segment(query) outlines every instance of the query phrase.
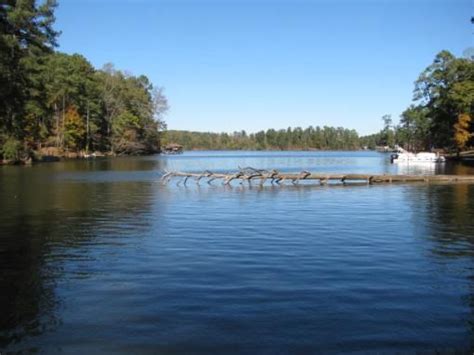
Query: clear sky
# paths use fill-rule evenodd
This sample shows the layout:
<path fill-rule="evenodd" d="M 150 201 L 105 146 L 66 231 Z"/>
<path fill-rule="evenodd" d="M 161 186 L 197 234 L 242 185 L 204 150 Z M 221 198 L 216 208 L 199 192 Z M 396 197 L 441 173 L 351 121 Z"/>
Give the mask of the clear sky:
<path fill-rule="evenodd" d="M 344 0 L 212 0 L 59 0 L 56 28 L 62 32 L 59 42 L 61 52 L 84 54 L 97 68 L 112 61 L 118 69 L 126 70 L 136 75 L 146 74 L 155 85 L 164 87 L 171 107 L 166 119 L 169 129 L 229 132 L 242 129 L 253 132 L 263 129 L 316 125 L 341 126 L 355 129 L 362 134 L 372 133 L 381 129 L 381 116 L 390 113 L 396 122 L 400 114 L 411 102 L 414 81 L 440 50 L 447 49 L 459 57 L 472 43 L 473 26 L 469 23 L 473 8 L 471 0 Z"/>

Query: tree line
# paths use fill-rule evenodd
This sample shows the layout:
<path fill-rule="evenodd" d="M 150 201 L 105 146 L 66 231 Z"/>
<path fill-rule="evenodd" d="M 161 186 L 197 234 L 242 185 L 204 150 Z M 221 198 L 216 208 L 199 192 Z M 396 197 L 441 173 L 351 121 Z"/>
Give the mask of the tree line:
<path fill-rule="evenodd" d="M 116 69 L 109 63 L 99 70 L 95 69 L 87 59 L 78 54 L 71 55 L 55 51 L 59 33 L 53 29 L 56 0 L 48 0 L 38 5 L 35 0 L 8 0 L 0 3 L 0 159 L 16 160 L 30 156 L 34 153 L 51 147 L 58 155 L 62 152 L 97 151 L 119 154 L 134 154 L 158 152 L 160 147 L 160 131 L 164 126 L 162 115 L 167 109 L 167 101 L 160 88 L 155 88 L 145 75 L 135 76 Z"/>
<path fill-rule="evenodd" d="M 186 149 L 193 149 L 206 150 L 210 149 L 225 150 L 239 149 L 246 150 L 304 150 L 308 149 L 329 150 L 350 150 L 359 149 L 359 137 L 356 131 L 347 129 L 340 127 L 336 128 L 332 127 L 314 127 L 310 126 L 305 129 L 298 127 L 278 130 L 272 129 L 249 134 L 245 131 L 235 132 L 230 134 L 226 133 L 195 132 L 170 130 L 165 133 L 163 140 L 168 143 L 176 143 L 181 145 Z"/>

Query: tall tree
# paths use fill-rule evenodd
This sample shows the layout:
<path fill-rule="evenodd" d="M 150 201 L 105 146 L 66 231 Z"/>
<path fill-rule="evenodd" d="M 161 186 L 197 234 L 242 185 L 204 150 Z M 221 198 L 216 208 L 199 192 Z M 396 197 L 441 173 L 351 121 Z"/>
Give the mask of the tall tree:
<path fill-rule="evenodd" d="M 391 115 L 384 115 L 382 118 L 383 123 L 382 138 L 382 144 L 388 146 L 393 147 L 395 144 L 395 134 L 393 128 L 393 121 L 391 117 Z"/>
<path fill-rule="evenodd" d="M 455 125 L 458 121 L 459 114 L 472 114 L 474 107 L 474 62 L 466 58 L 457 58 L 447 51 L 440 51 L 436 56 L 432 64 L 425 69 L 415 83 L 415 92 L 414 99 L 421 106 L 425 107 L 431 120 L 431 134 L 433 138 L 433 143 L 440 147 L 455 147 Z"/>
<path fill-rule="evenodd" d="M 419 106 L 412 105 L 401 114 L 400 126 L 397 130 L 397 140 L 398 144 L 403 145 L 410 150 L 420 151 L 423 150 L 427 150 L 431 148 L 431 134 L 430 129 L 431 125 L 431 121 L 428 115 L 428 111 L 426 108 Z"/>
<path fill-rule="evenodd" d="M 43 56 L 51 52 L 56 45 L 57 32 L 53 30 L 55 0 L 48 0 L 38 6 L 35 0 L 7 0 L 0 4 L 0 103 L 0 129 L 5 134 L 23 138 L 25 125 L 24 116 L 27 100 L 34 100 L 37 92 L 41 91 L 40 82 L 34 78 Z"/>

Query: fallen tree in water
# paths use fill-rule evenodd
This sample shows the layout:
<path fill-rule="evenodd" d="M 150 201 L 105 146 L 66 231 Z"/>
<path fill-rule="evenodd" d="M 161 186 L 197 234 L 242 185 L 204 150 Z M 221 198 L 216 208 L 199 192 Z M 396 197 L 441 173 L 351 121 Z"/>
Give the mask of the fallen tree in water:
<path fill-rule="evenodd" d="M 267 181 L 271 184 L 282 184 L 289 182 L 296 185 L 302 181 L 316 181 L 323 185 L 327 184 L 332 181 L 345 184 L 350 183 L 359 183 L 364 182 L 370 184 L 378 183 L 417 182 L 470 182 L 474 183 L 474 175 L 397 175 L 355 174 L 334 174 L 314 173 L 304 170 L 300 172 L 280 172 L 277 170 L 256 169 L 251 167 L 246 167 L 230 173 L 217 173 L 207 170 L 201 173 L 191 172 L 170 172 L 166 171 L 161 178 L 161 182 L 165 184 L 169 183 L 172 179 L 177 179 L 177 185 L 181 184 L 186 185 L 190 179 L 199 185 L 203 180 L 209 184 L 216 180 L 220 181 L 225 185 L 230 185 L 232 181 L 237 180 L 242 184 L 246 181 L 250 186 L 254 181 L 263 186 Z"/>

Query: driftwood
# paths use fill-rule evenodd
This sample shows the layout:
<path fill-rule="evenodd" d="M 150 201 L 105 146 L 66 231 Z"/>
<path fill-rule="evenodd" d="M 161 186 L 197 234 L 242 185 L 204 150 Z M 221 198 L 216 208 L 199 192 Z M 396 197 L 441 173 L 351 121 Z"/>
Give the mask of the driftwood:
<path fill-rule="evenodd" d="M 294 173 L 280 172 L 276 170 L 257 169 L 250 167 L 245 167 L 231 173 L 214 173 L 208 170 L 201 173 L 189 172 L 170 172 L 166 171 L 160 179 L 163 184 L 169 183 L 173 179 L 178 178 L 177 185 L 181 184 L 186 185 L 190 179 L 194 180 L 198 186 L 203 180 L 210 184 L 215 180 L 219 180 L 225 185 L 230 185 L 232 181 L 237 180 L 242 184 L 246 180 L 250 186 L 254 181 L 262 185 L 268 181 L 272 184 L 282 184 L 286 182 L 290 182 L 296 184 L 303 180 L 310 180 L 319 182 L 322 185 L 326 185 L 331 181 L 345 184 L 350 183 L 359 183 L 364 182 L 368 184 L 382 183 L 427 182 L 467 182 L 474 183 L 474 175 L 386 175 L 364 174 L 332 174 L 312 173 L 307 171 L 303 171 Z"/>

